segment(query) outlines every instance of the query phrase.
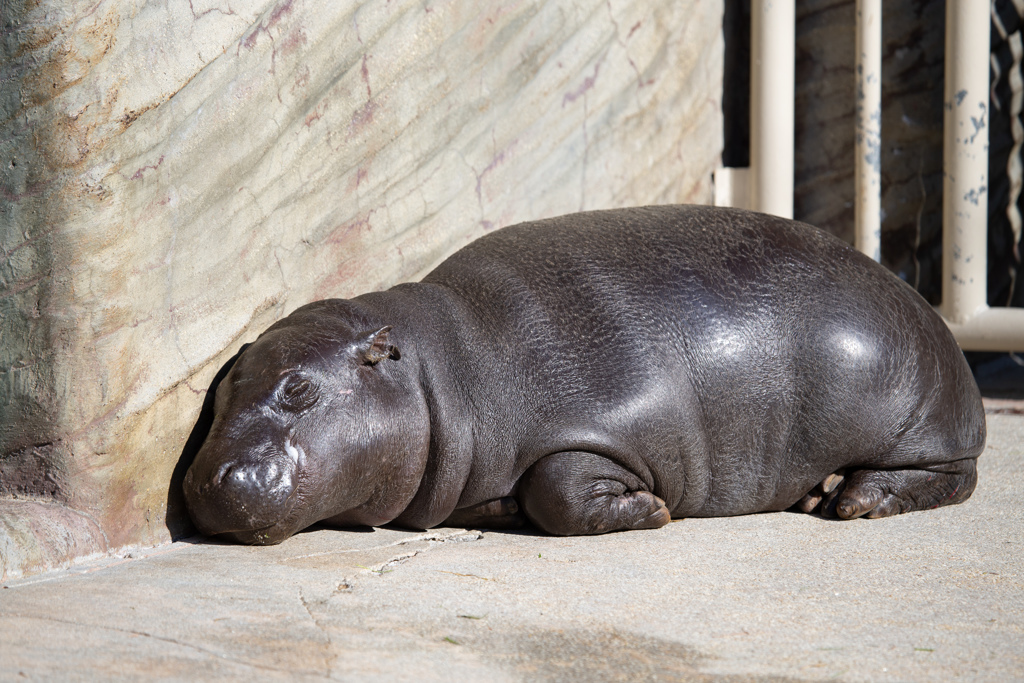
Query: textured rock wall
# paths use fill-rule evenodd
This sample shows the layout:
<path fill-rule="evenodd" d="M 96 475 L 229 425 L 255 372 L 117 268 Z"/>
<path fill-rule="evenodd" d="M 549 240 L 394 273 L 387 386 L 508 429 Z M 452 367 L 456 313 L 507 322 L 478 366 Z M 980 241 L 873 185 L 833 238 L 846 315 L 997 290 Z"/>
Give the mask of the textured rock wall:
<path fill-rule="evenodd" d="M 554 2 L 351 2 L 204 0 L 12 0 L 0 6 L 0 403 L 0 576 L 58 564 L 76 555 L 165 539 L 185 525 L 171 476 L 214 373 L 239 346 L 275 320 L 311 299 L 354 294 L 416 278 L 466 242 L 501 225 L 583 209 L 651 203 L 710 201 L 710 176 L 721 152 L 721 1 L 695 0 L 654 4 L 630 0 Z"/>

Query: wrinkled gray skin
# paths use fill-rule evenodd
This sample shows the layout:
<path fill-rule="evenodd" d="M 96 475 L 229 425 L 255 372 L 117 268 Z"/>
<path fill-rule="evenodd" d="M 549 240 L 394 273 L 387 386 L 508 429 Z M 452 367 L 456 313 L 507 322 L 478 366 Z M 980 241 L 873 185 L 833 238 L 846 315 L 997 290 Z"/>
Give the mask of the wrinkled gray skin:
<path fill-rule="evenodd" d="M 961 351 L 939 317 L 911 288 L 843 242 L 802 223 L 741 211 L 701 207 L 650 207 L 573 215 L 506 228 L 483 237 L 452 256 L 422 281 L 345 300 L 324 300 L 303 307 L 271 327 L 243 352 L 216 392 L 214 423 L 184 482 L 189 510 L 200 531 L 248 543 L 276 543 L 319 520 L 337 526 L 395 524 L 422 529 L 441 524 L 515 527 L 526 519 L 554 535 L 659 527 L 673 517 L 734 515 L 798 507 L 844 518 L 882 516 L 960 502 L 970 495 L 976 483 L 975 459 L 984 448 L 985 424 L 980 396 Z"/>

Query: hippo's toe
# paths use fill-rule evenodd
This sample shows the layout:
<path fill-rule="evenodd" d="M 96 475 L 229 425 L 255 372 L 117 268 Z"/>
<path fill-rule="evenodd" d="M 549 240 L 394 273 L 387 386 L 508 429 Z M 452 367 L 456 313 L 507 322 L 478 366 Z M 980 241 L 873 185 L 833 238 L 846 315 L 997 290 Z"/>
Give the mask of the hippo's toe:
<path fill-rule="evenodd" d="M 844 480 L 844 470 L 841 469 L 834 473 L 830 474 L 805 495 L 796 503 L 795 507 L 799 510 L 805 513 L 811 513 L 818 509 L 823 499 L 837 489 Z"/>

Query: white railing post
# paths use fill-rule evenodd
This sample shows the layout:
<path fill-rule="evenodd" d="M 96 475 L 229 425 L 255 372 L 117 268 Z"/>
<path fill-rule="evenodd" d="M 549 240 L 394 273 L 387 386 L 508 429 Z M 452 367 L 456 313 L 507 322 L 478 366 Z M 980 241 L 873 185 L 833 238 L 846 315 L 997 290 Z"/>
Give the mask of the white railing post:
<path fill-rule="evenodd" d="M 751 208 L 787 218 L 793 218 L 794 158 L 795 46 L 795 0 L 753 0 L 751 7 L 751 91 L 750 178 Z"/>
<path fill-rule="evenodd" d="M 943 272 L 941 312 L 951 323 L 963 323 L 986 308 L 987 269 L 988 137 L 990 15 L 988 5 L 977 0 L 947 0 L 946 6 L 943 219 Z"/>
<path fill-rule="evenodd" d="M 947 0 L 943 228 L 943 300 L 940 311 L 963 349 L 982 351 L 1024 351 L 1024 309 L 987 307 L 987 203 L 990 4 L 984 0 Z M 715 176 L 715 205 L 741 206 L 789 218 L 793 216 L 795 64 L 795 0 L 751 0 L 751 128 L 749 169 L 719 169 Z M 857 0 L 857 143 L 855 175 L 856 195 L 855 221 L 857 248 L 878 260 L 880 256 L 881 64 L 881 0 Z"/>
<path fill-rule="evenodd" d="M 980 0 L 947 0 L 946 6 L 943 223 L 943 271 L 941 312 L 961 347 L 966 350 L 989 351 L 1024 351 L 1024 310 L 1011 308 L 988 308 L 987 303 L 988 176 L 990 25 L 990 5 Z"/>
<path fill-rule="evenodd" d="M 856 0 L 856 124 L 855 161 L 855 247 L 877 261 L 881 261 L 881 88 L 882 66 L 882 0 Z"/>

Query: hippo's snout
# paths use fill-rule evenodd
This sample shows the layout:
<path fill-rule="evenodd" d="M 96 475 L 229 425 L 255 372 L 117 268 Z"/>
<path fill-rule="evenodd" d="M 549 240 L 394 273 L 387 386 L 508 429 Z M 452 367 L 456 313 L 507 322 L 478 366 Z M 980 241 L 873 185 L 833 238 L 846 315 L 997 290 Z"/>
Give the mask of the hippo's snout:
<path fill-rule="evenodd" d="M 291 510 L 297 483 L 297 461 L 291 452 L 295 447 L 286 450 L 266 449 L 257 453 L 248 453 L 226 458 L 218 458 L 204 447 L 187 473 L 184 484 L 186 499 L 192 518 L 201 532 L 208 535 L 262 530 L 279 523 Z"/>

